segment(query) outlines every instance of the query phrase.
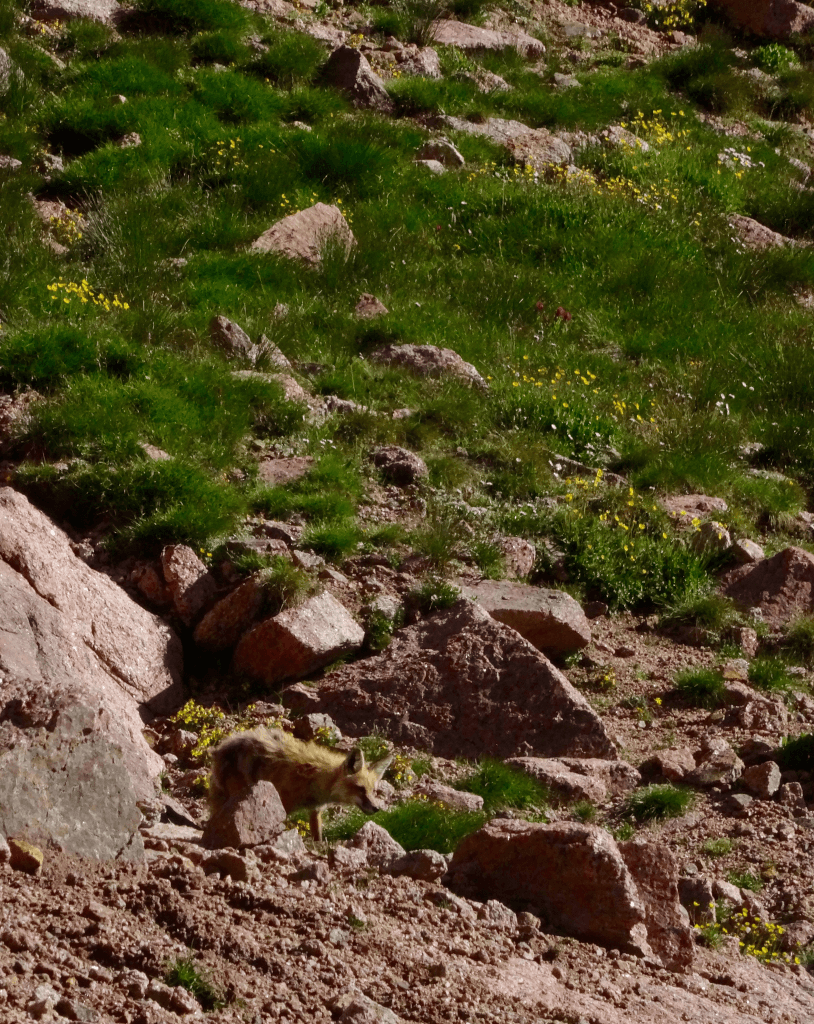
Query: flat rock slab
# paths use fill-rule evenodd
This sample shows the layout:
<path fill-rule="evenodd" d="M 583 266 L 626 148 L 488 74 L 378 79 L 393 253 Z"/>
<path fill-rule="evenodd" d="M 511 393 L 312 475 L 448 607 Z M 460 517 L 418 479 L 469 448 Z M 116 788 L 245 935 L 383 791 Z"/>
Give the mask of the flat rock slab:
<path fill-rule="evenodd" d="M 251 251 L 259 253 L 274 253 L 303 262 L 311 266 L 321 265 L 323 253 L 327 247 L 333 246 L 347 258 L 356 243 L 352 231 L 338 206 L 316 203 L 311 207 L 290 215 L 275 223 L 252 244 Z"/>
<path fill-rule="evenodd" d="M 465 839 L 454 852 L 447 881 L 451 889 L 468 897 L 483 900 L 496 899 L 509 904 L 522 902 L 536 906 L 547 925 L 578 938 L 604 946 L 648 955 L 652 952 L 647 939 L 645 910 L 635 882 L 614 840 L 605 830 L 595 826 L 566 823 L 547 825 L 514 820 L 495 819 Z"/>
<path fill-rule="evenodd" d="M 814 10 L 807 6 L 794 0 L 717 0 L 717 5 L 725 11 L 731 20 L 738 28 L 745 29 L 760 37 L 778 40 L 787 40 L 793 35 L 804 34 L 814 28 Z"/>
<path fill-rule="evenodd" d="M 313 468 L 315 460 L 309 456 L 300 457 L 269 459 L 262 460 L 258 465 L 258 477 L 263 483 L 273 486 L 279 486 L 288 484 L 302 478 Z"/>
<path fill-rule="evenodd" d="M 562 654 L 582 649 L 591 642 L 591 630 L 589 622 L 578 602 L 564 591 L 536 587 L 514 582 L 488 580 L 471 586 L 461 585 L 461 595 L 475 602 L 495 619 L 514 629 L 539 650 L 552 654 Z"/>
<path fill-rule="evenodd" d="M 478 27 L 473 25 L 452 20 L 438 21 L 433 30 L 433 41 L 443 45 L 453 46 L 466 53 L 487 51 L 498 52 L 511 48 L 515 49 L 520 55 L 529 59 L 537 59 L 545 53 L 545 47 L 542 42 L 522 31 L 499 31 Z"/>
<path fill-rule="evenodd" d="M 311 598 L 298 607 L 287 610 L 259 624 L 244 635 L 235 650 L 233 664 L 236 671 L 269 684 L 291 679 L 300 679 L 346 654 L 358 649 L 364 641 L 364 632 L 341 603 L 327 592 Z"/>
<path fill-rule="evenodd" d="M 458 378 L 483 390 L 488 390 L 487 383 L 473 365 L 463 360 L 461 356 L 451 349 L 428 345 L 403 344 L 384 346 L 371 354 L 369 358 L 371 362 L 393 367 L 400 367 L 418 376 L 435 377 L 449 376 Z"/>
<path fill-rule="evenodd" d="M 30 15 L 37 20 L 45 22 L 59 21 L 64 22 L 80 18 L 92 20 L 112 26 L 123 10 L 115 0 L 34 0 L 30 8 Z"/>
<path fill-rule="evenodd" d="M 766 559 L 754 564 L 743 565 L 725 574 L 721 581 L 721 592 L 742 607 L 760 609 L 765 622 L 775 628 L 779 628 L 798 616 L 814 612 L 814 554 L 797 547 L 789 547 Z"/>
<path fill-rule="evenodd" d="M 522 757 L 508 759 L 506 763 L 518 768 L 547 786 L 555 797 L 564 802 L 587 800 L 598 803 L 604 802 L 610 795 L 617 796 L 630 792 L 641 783 L 641 774 L 636 768 L 622 760 L 607 761 L 595 758 L 562 758 L 552 759 Z"/>
<path fill-rule="evenodd" d="M 154 781 L 165 765 L 141 735 L 145 719 L 174 710 L 182 701 L 182 648 L 178 636 L 158 618 L 142 608 L 105 575 L 95 572 L 73 553 L 66 535 L 16 491 L 0 488 L 0 717 L 22 730 L 50 726 L 55 714 L 78 703 L 96 709 L 93 730 L 120 747 L 138 799 L 154 796 Z"/>
<path fill-rule="evenodd" d="M 539 171 L 548 165 L 566 166 L 573 162 L 573 153 L 568 143 L 544 129 L 534 129 L 516 120 L 489 117 L 482 122 L 473 122 L 450 115 L 440 115 L 434 122 L 441 127 L 485 138 L 505 148 L 521 166 L 530 165 Z"/>
<path fill-rule="evenodd" d="M 144 849 L 138 827 L 142 819 L 128 770 L 119 748 L 101 735 L 96 724 L 97 711 L 76 703 L 56 715 L 50 729 L 18 730 L 6 721 L 0 725 L 0 834 L 23 838 L 70 853 L 102 861 L 118 857 L 133 860 L 143 859 Z"/>
<path fill-rule="evenodd" d="M 397 631 L 389 647 L 382 654 L 335 670 L 315 689 L 301 695 L 296 687 L 287 692 L 290 701 L 328 713 L 345 734 L 362 735 L 378 730 L 395 741 L 427 749 L 442 757 L 568 756 L 616 759 L 616 750 L 602 722 L 584 698 L 550 662 L 526 640 L 468 600 L 460 600 L 454 606 L 415 625 Z"/>

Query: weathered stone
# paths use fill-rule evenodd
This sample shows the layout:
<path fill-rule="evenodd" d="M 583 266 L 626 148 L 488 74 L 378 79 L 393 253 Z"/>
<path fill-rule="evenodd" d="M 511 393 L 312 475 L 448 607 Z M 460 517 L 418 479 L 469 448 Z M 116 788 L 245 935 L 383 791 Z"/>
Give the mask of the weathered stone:
<path fill-rule="evenodd" d="M 760 608 L 765 622 L 778 629 L 798 615 L 814 613 L 814 554 L 798 547 L 789 547 L 754 565 L 744 565 L 732 570 L 724 576 L 721 582 L 721 592 L 745 608 Z"/>
<path fill-rule="evenodd" d="M 283 832 L 286 818 L 286 813 L 276 789 L 269 781 L 259 781 L 246 792 L 231 797 L 216 814 L 211 817 L 205 828 L 201 844 L 208 848 L 217 849 L 228 847 L 237 849 L 272 842 Z"/>
<path fill-rule="evenodd" d="M 532 571 L 536 562 L 537 552 L 535 545 L 521 537 L 505 536 L 498 539 L 498 544 L 504 559 L 505 569 L 508 576 L 520 579 L 527 577 Z"/>
<path fill-rule="evenodd" d="M 545 52 L 545 46 L 538 40 L 522 31 L 496 31 L 449 19 L 437 21 L 433 31 L 433 38 L 436 43 L 455 47 L 465 53 L 490 51 L 499 52 L 512 47 L 522 56 L 528 59 L 540 58 Z"/>
<path fill-rule="evenodd" d="M 330 867 L 335 871 L 346 872 L 355 872 L 363 870 L 368 866 L 367 852 L 363 849 L 357 849 L 346 846 L 339 845 L 329 850 L 328 857 Z"/>
<path fill-rule="evenodd" d="M 8 155 L 0 155 L 0 171 L 9 174 L 19 171 L 23 167 L 22 162 Z M 0 78 L 2 74 L 0 71 Z"/>
<path fill-rule="evenodd" d="M 803 35 L 814 29 L 814 10 L 796 0 L 717 0 L 718 6 L 722 8 L 738 28 L 747 30 L 759 36 L 776 40 L 787 41 L 794 35 Z"/>
<path fill-rule="evenodd" d="M 398 70 L 401 74 L 438 80 L 444 77 L 437 51 L 431 47 L 419 48 L 405 48 L 397 51 L 395 55 Z"/>
<path fill-rule="evenodd" d="M 322 76 L 324 82 L 335 87 L 347 95 L 355 108 L 375 110 L 384 113 L 392 113 L 395 107 L 385 88 L 383 81 L 375 74 L 365 56 L 358 50 L 343 44 L 334 50 L 323 69 Z"/>
<path fill-rule="evenodd" d="M 671 517 L 681 526 L 689 528 L 694 518 L 703 519 L 716 512 L 724 512 L 728 510 L 728 506 L 724 499 L 701 494 L 688 494 L 666 496 L 662 501 L 662 505 Z"/>
<path fill-rule="evenodd" d="M 201 867 L 206 874 L 217 874 L 221 877 L 231 877 L 234 881 L 249 882 L 257 871 L 256 862 L 230 849 L 222 849 L 211 853 L 202 860 Z"/>
<path fill-rule="evenodd" d="M 805 919 L 801 919 L 785 924 L 783 934 L 781 938 L 781 947 L 788 952 L 793 952 L 804 949 L 814 941 L 814 922 Z"/>
<path fill-rule="evenodd" d="M 724 740 L 714 736 L 702 744 L 702 749 L 696 756 L 696 768 L 685 775 L 683 781 L 689 785 L 704 788 L 730 785 L 739 778 L 744 767 L 743 763 L 730 745 Z"/>
<path fill-rule="evenodd" d="M 343 736 L 329 715 L 318 713 L 308 713 L 295 720 L 293 732 L 297 738 L 308 741 L 328 734 L 338 741 Z"/>
<path fill-rule="evenodd" d="M 96 709 L 89 725 L 95 735 L 118 746 L 138 797 L 153 796 L 154 780 L 163 768 L 161 758 L 149 748 L 142 734 L 143 724 L 153 715 L 168 713 L 181 701 L 182 648 L 176 634 L 159 619 L 140 607 L 106 576 L 94 571 L 73 553 L 67 536 L 12 488 L 0 488 L 0 719 L 17 737 L 21 752 L 29 745 L 22 730 L 52 727 L 57 716 L 77 704 Z"/>
<path fill-rule="evenodd" d="M 778 798 L 780 803 L 791 810 L 793 814 L 798 815 L 806 814 L 807 807 L 802 786 L 799 782 L 789 782 L 781 785 Z"/>
<path fill-rule="evenodd" d="M 217 315 L 212 318 L 209 325 L 210 336 L 213 343 L 230 357 L 239 356 L 247 357 L 253 347 L 250 337 L 239 325 L 223 316 Z"/>
<path fill-rule="evenodd" d="M 497 899 L 510 904 L 516 901 L 537 905 L 548 926 L 586 941 L 648 955 L 652 953 L 647 940 L 644 907 L 635 883 L 612 837 L 600 827 L 567 823 L 546 825 L 514 820 L 494 819 L 478 831 L 464 839 L 453 854 L 448 883 L 453 890 L 476 899 Z"/>
<path fill-rule="evenodd" d="M 292 259 L 296 259 L 312 266 L 320 265 L 324 250 L 331 245 L 348 258 L 356 241 L 350 228 L 339 207 L 318 202 L 311 207 L 290 215 L 275 223 L 252 244 L 251 251 L 265 253 L 273 252 Z"/>
<path fill-rule="evenodd" d="M 737 562 L 741 564 L 753 564 L 762 561 L 765 557 L 765 553 L 762 547 L 756 543 L 746 538 L 741 538 L 732 544 L 732 554 Z"/>
<path fill-rule="evenodd" d="M 11 838 L 7 841 L 10 852 L 9 864 L 15 870 L 19 870 L 32 875 L 39 873 L 42 867 L 44 856 L 40 848 L 22 839 Z"/>
<path fill-rule="evenodd" d="M 506 763 L 518 768 L 544 784 L 559 801 L 566 803 L 582 800 L 589 800 L 596 803 L 603 803 L 610 795 L 617 796 L 630 792 L 641 783 L 641 773 L 627 762 L 619 760 L 609 761 L 596 758 L 563 758 L 549 759 L 529 757 L 509 758 Z"/>
<path fill-rule="evenodd" d="M 357 317 L 361 319 L 374 319 L 388 314 L 388 310 L 380 300 L 370 293 L 363 293 L 360 297 L 355 307 L 354 312 Z"/>
<path fill-rule="evenodd" d="M 534 129 L 519 121 L 490 117 L 481 122 L 472 122 L 450 115 L 442 115 L 436 120 L 439 126 L 467 134 L 483 137 L 505 148 L 520 166 L 529 166 L 540 172 L 550 165 L 565 166 L 573 162 L 573 152 L 566 142 L 544 129 Z"/>
<path fill-rule="evenodd" d="M 162 550 L 161 557 L 162 568 L 165 580 L 172 596 L 175 610 L 182 622 L 189 626 L 216 594 L 217 586 L 215 579 L 192 549 L 185 545 L 168 545 Z"/>
<path fill-rule="evenodd" d="M 461 587 L 461 595 L 474 601 L 495 619 L 513 628 L 538 649 L 550 654 L 566 653 L 584 648 L 591 641 L 591 627 L 579 603 L 563 591 L 530 586 L 519 583 L 486 580 L 474 585 Z"/>
<path fill-rule="evenodd" d="M 7 841 L 4 835 L 0 832 L 0 865 L 8 863 L 11 858 L 11 850 Z"/>
<path fill-rule="evenodd" d="M 306 475 L 314 467 L 314 458 L 310 456 L 303 456 L 299 457 L 264 459 L 258 465 L 258 478 L 265 484 L 272 486 L 278 486 L 292 483 Z"/>
<path fill-rule="evenodd" d="M 303 677 L 361 646 L 364 641 L 364 631 L 332 595 L 325 593 L 310 598 L 298 607 L 288 609 L 256 626 L 243 636 L 236 649 L 233 662 L 235 670 L 269 684 Z"/>
<path fill-rule="evenodd" d="M 774 761 L 768 761 L 761 764 L 748 767 L 743 770 L 739 782 L 750 794 L 761 800 L 770 800 L 780 788 L 781 780 L 781 772 L 779 766 Z"/>
<path fill-rule="evenodd" d="M 470 601 L 462 600 L 451 608 L 398 632 L 384 653 L 337 669 L 307 696 L 311 709 L 328 712 L 344 732 L 360 736 L 377 729 L 394 740 L 427 749 L 440 756 L 469 758 L 526 756 L 532 751 L 544 756 L 578 756 L 616 759 L 616 750 L 602 723 L 586 701 L 548 660 L 513 630 L 496 621 Z M 302 703 L 299 693 L 286 690 L 290 702 Z"/>
<path fill-rule="evenodd" d="M 465 159 L 453 144 L 444 138 L 430 139 L 422 145 L 416 155 L 416 159 L 422 161 L 434 160 L 449 168 L 459 168 L 465 166 Z"/>
<path fill-rule="evenodd" d="M 137 859 L 143 857 L 143 845 L 138 830 L 142 817 L 136 805 L 136 795 L 120 749 L 104 737 L 97 722 L 100 713 L 75 702 L 70 707 L 57 711 L 47 729 L 16 729 L 7 722 L 0 726 L 0 833 L 55 847 L 65 852 L 99 860 L 116 858 Z"/>
<path fill-rule="evenodd" d="M 752 251 L 760 251 L 794 245 L 794 241 L 760 223 L 752 218 L 732 213 L 729 218 L 729 223 L 741 245 L 746 249 Z"/>
<path fill-rule="evenodd" d="M 747 794 L 734 793 L 728 795 L 724 808 L 726 812 L 736 817 L 747 817 L 755 799 Z"/>
<path fill-rule="evenodd" d="M 456 811 L 471 812 L 481 812 L 484 804 L 484 798 L 474 793 L 458 790 L 444 784 L 430 780 L 419 784 L 416 790 L 417 793 L 427 797 L 432 802 L 439 803 Z"/>
<path fill-rule="evenodd" d="M 388 482 L 400 487 L 405 487 L 427 478 L 429 473 L 426 463 L 416 454 L 406 449 L 393 445 L 386 445 L 375 450 L 372 457 L 372 461 Z"/>
<path fill-rule="evenodd" d="M 404 875 L 419 880 L 430 882 L 436 881 L 446 874 L 448 867 L 448 859 L 442 854 L 430 849 L 420 849 L 409 852 L 385 865 L 384 873 L 396 875 Z"/>
<path fill-rule="evenodd" d="M 723 880 L 717 879 L 712 882 L 712 893 L 717 903 L 724 902 L 737 909 L 741 904 L 740 891 L 738 887 Z"/>
<path fill-rule="evenodd" d="M 518 918 L 514 911 L 498 900 L 488 899 L 478 910 L 477 915 L 478 919 L 485 922 L 495 930 L 516 933 L 518 925 Z"/>
<path fill-rule="evenodd" d="M 113 25 L 122 9 L 116 0 L 33 0 L 29 8 L 31 14 L 36 20 L 44 22 L 67 22 L 78 18 L 93 20 L 104 24 Z"/>
<path fill-rule="evenodd" d="M 656 753 L 647 763 L 648 767 L 652 768 L 657 774 L 671 782 L 679 782 L 696 769 L 695 759 L 690 749 L 682 747 L 683 748 L 670 748 Z"/>
<path fill-rule="evenodd" d="M 402 344 L 404 345 L 387 345 L 373 352 L 369 357 L 371 362 L 402 368 L 419 376 L 436 377 L 456 377 L 483 390 L 488 390 L 488 385 L 472 364 L 465 362 L 454 350 L 428 345 Z"/>
<path fill-rule="evenodd" d="M 641 838 L 637 838 L 619 844 L 619 849 L 626 865 L 635 881 L 639 896 L 644 906 L 647 939 L 651 948 L 670 971 L 685 971 L 693 961 L 694 937 L 687 913 L 680 903 L 678 887 L 678 867 L 674 854 L 662 843 Z"/>
<path fill-rule="evenodd" d="M 379 1004 L 360 992 L 342 993 L 330 1001 L 329 1005 L 333 1015 L 339 1024 L 404 1024 L 403 1020 L 391 1010 Z"/>
<path fill-rule="evenodd" d="M 714 554 L 721 554 L 729 550 L 732 544 L 729 532 L 721 523 L 713 520 L 703 523 L 692 536 L 691 544 L 694 550 L 699 553 Z"/>
<path fill-rule="evenodd" d="M 442 163 L 436 160 L 427 160 L 415 159 L 414 162 L 417 165 L 422 166 L 434 174 L 441 175 L 446 173 L 446 168 Z"/>
<path fill-rule="evenodd" d="M 259 575 L 255 574 L 210 609 L 201 620 L 195 629 L 194 638 L 197 644 L 211 651 L 225 650 L 234 646 L 260 613 L 263 603 L 263 590 Z"/>
<path fill-rule="evenodd" d="M 368 863 L 378 867 L 382 867 L 404 856 L 406 851 L 387 831 L 373 821 L 367 821 L 352 838 L 346 844 L 349 848 L 364 851 L 366 855 Z"/>

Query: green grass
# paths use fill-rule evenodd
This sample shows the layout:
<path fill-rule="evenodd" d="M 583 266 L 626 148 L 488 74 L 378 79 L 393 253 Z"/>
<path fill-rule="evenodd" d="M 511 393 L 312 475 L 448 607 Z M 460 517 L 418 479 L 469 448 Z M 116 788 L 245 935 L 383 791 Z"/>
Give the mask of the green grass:
<path fill-rule="evenodd" d="M 723 857 L 727 855 L 732 851 L 734 844 L 731 839 L 724 837 L 720 837 L 708 840 L 702 845 L 702 850 L 707 856 L 715 858 Z"/>
<path fill-rule="evenodd" d="M 789 673 L 787 665 L 778 657 L 762 656 L 754 659 L 750 662 L 748 675 L 749 683 L 757 689 L 769 693 L 786 693 L 796 685 L 800 686 Z"/>
<path fill-rule="evenodd" d="M 464 838 L 482 826 L 487 819 L 484 813 L 454 811 L 437 804 L 418 800 L 413 800 L 397 805 L 390 810 L 378 812 L 369 819 L 360 811 L 354 809 L 325 828 L 324 835 L 327 842 L 351 838 L 366 820 L 372 820 L 382 827 L 407 850 L 432 849 L 445 854 L 451 853 Z"/>
<path fill-rule="evenodd" d="M 177 958 L 168 964 L 164 977 L 165 984 L 172 986 L 179 986 L 184 988 L 196 998 L 204 1010 L 210 1011 L 222 1008 L 226 1003 L 224 996 L 209 978 L 205 969 L 197 964 L 193 954 L 189 952 L 187 956 Z"/>
<path fill-rule="evenodd" d="M 684 670 L 676 676 L 675 691 L 691 706 L 713 710 L 718 707 L 725 701 L 726 685 L 720 673 L 714 669 L 699 668 Z"/>
<path fill-rule="evenodd" d="M 808 617 L 801 617 L 790 624 L 786 631 L 784 642 L 784 646 L 791 658 L 809 667 L 814 666 L 814 618 Z"/>
<path fill-rule="evenodd" d="M 755 892 L 759 892 L 764 888 L 764 884 L 760 877 L 744 869 L 729 872 L 727 875 L 727 881 L 741 889 L 746 889 Z"/>
<path fill-rule="evenodd" d="M 491 814 L 498 810 L 507 808 L 542 812 L 549 802 L 549 792 L 540 782 L 521 771 L 496 760 L 484 759 L 473 772 L 457 782 L 455 788 L 481 796 L 484 801 L 484 812 Z"/>
<path fill-rule="evenodd" d="M 776 753 L 776 759 L 783 770 L 814 771 L 814 734 L 804 732 L 796 737 L 785 737 Z"/>
<path fill-rule="evenodd" d="M 652 785 L 631 794 L 626 801 L 626 813 L 638 823 L 644 823 L 663 820 L 682 816 L 691 806 L 694 800 L 694 795 L 691 791 L 667 784 Z"/>
<path fill-rule="evenodd" d="M 428 614 L 451 607 L 461 599 L 460 589 L 439 577 L 429 576 L 419 586 L 408 595 L 408 601 L 424 614 Z"/>

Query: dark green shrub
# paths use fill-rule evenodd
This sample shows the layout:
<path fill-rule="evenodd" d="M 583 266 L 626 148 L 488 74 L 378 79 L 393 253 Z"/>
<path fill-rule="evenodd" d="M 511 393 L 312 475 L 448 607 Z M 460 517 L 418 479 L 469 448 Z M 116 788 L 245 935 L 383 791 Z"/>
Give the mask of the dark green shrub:
<path fill-rule="evenodd" d="M 138 0 L 138 9 L 150 16 L 156 28 L 167 33 L 190 33 L 242 28 L 247 22 L 246 12 L 239 7 L 225 0 Z"/>
<path fill-rule="evenodd" d="M 251 72 L 283 88 L 291 89 L 299 85 L 309 85 L 316 79 L 319 68 L 325 62 L 326 56 L 324 48 L 318 41 L 302 33 L 279 32 L 266 39 L 270 48 L 248 65 Z"/>

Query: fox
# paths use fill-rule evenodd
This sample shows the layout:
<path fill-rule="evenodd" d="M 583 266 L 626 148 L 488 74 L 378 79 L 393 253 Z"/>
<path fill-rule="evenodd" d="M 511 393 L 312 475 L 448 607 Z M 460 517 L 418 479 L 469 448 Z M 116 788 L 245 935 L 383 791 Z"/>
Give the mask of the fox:
<path fill-rule="evenodd" d="M 322 811 L 326 805 L 334 803 L 356 806 L 370 815 L 383 808 L 374 799 L 375 789 L 394 758 L 391 754 L 367 765 L 361 747 L 355 747 L 346 755 L 314 742 L 301 741 L 282 730 L 262 727 L 231 736 L 219 744 L 213 751 L 209 793 L 210 806 L 213 817 L 229 798 L 247 791 L 258 781 L 265 780 L 275 785 L 287 814 L 298 809 L 309 809 L 311 838 L 318 842 L 322 840 Z"/>

